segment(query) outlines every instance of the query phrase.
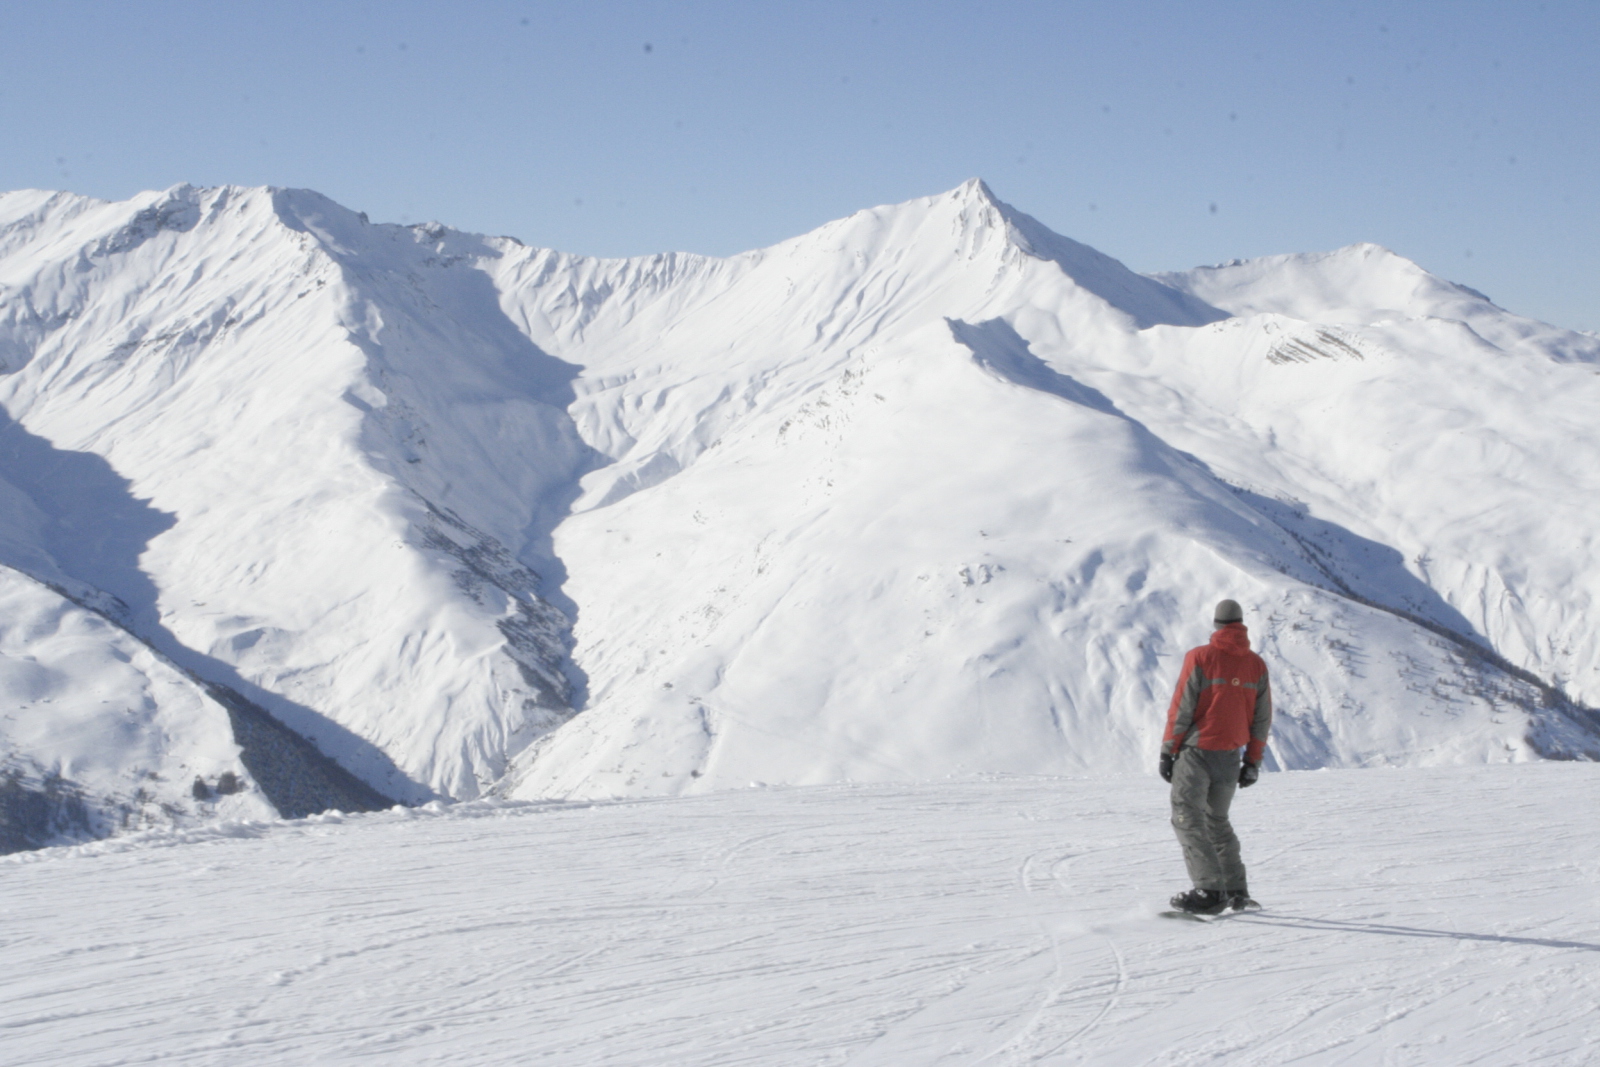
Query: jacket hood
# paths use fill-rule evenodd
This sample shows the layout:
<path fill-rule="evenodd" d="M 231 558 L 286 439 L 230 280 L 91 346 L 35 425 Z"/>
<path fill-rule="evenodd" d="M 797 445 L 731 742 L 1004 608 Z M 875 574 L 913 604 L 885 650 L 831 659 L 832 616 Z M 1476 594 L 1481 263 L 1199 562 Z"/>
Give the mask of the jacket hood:
<path fill-rule="evenodd" d="M 1213 631 L 1210 640 L 1211 646 L 1225 652 L 1239 654 L 1250 651 L 1251 647 L 1246 626 L 1242 623 L 1229 623 Z"/>

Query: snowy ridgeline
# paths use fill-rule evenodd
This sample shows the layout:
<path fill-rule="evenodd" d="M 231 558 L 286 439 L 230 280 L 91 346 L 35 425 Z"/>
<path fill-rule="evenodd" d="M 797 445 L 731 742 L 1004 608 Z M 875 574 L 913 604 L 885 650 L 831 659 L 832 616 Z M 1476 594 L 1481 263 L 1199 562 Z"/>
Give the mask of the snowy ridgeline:
<path fill-rule="evenodd" d="M 1581 1067 L 1600 1044 L 1600 838 L 1592 832 L 1600 775 L 1594 764 L 1536 764 L 1268 775 L 1233 806 L 1255 892 L 1267 909 L 1204 926 L 1155 916 L 1184 877 L 1160 782 L 1152 778 L 1026 779 L 761 790 L 595 804 L 495 802 L 142 835 L 0 860 L 6 911 L 0 1010 L 7 1062 L 76 1067 L 114 1063 L 306 1065 L 530 1064 L 703 1067 L 846 1063 L 863 1067 L 1018 1065 L 1313 1067 L 1359 1064 Z"/>
<path fill-rule="evenodd" d="M 376 225 L 309 191 L 177 188 L 116 204 L 42 191 L 0 194 L 0 594 L 19 607 L 0 621 L 0 784 L 13 837 L 31 843 L 263 809 L 289 814 L 496 795 L 526 798 L 690 793 L 760 783 L 907 781 L 979 774 L 1147 770 L 1181 653 L 1205 638 L 1208 606 L 1225 594 L 1244 602 L 1256 642 L 1273 666 L 1279 711 L 1268 769 L 1494 762 L 1600 755 L 1600 635 L 1588 624 L 1598 593 L 1600 340 L 1523 319 L 1374 245 L 1147 277 L 1046 229 L 973 182 L 945 195 L 863 212 L 776 247 L 722 260 L 676 254 L 604 262 L 427 226 Z"/>

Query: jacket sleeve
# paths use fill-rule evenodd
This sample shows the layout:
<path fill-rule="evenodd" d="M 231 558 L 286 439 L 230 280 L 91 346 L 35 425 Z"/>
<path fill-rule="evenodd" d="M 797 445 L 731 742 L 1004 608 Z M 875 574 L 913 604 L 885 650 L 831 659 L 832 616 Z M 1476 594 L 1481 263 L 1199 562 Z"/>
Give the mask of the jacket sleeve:
<path fill-rule="evenodd" d="M 1204 681 L 1203 674 L 1193 652 L 1185 656 L 1182 670 L 1169 709 L 1162 748 L 1162 755 L 1175 755 L 1192 728 L 1195 712 Z"/>
<path fill-rule="evenodd" d="M 1247 746 L 1245 760 L 1256 765 L 1261 762 L 1271 726 L 1272 714 L 1272 702 L 1269 676 L 1264 664 L 1260 677 L 1251 729 L 1251 738 Z"/>

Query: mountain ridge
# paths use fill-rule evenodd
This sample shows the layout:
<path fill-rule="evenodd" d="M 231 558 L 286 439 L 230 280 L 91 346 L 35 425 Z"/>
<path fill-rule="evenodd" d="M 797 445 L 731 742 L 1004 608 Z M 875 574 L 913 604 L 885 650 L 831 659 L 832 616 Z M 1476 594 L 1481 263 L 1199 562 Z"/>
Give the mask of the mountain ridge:
<path fill-rule="evenodd" d="M 1590 535 L 1581 489 L 1596 442 L 1582 427 L 1594 339 L 1522 319 L 1373 245 L 1149 276 L 1044 227 L 973 180 L 946 194 L 863 211 L 777 245 L 723 259 L 678 253 L 600 261 L 428 224 L 376 224 L 310 190 L 175 187 L 116 205 L 44 192 L 0 195 L 0 403 L 26 432 L 115 471 L 96 508 L 133 498 L 164 518 L 126 545 L 111 573 L 43 527 L 0 523 L 0 563 L 63 575 L 126 602 L 132 630 L 185 669 L 241 693 L 381 793 L 412 804 L 436 797 L 606 795 L 1001 770 L 1047 773 L 1145 765 L 1178 635 L 1226 588 L 1260 615 L 1265 652 L 1284 669 L 1276 767 L 1597 755 L 1588 709 L 1600 696 L 1584 619 L 1600 578 L 1562 547 Z M 49 502 L 51 485 L 17 489 L 0 463 L 0 493 Z M 1489 487 L 1503 509 L 1470 506 Z"/>

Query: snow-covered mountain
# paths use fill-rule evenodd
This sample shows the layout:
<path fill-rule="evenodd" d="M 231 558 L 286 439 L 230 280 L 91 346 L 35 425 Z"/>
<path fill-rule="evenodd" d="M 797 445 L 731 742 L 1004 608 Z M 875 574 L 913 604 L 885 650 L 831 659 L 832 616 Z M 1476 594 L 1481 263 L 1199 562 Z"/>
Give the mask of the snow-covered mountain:
<path fill-rule="evenodd" d="M 1151 761 L 1175 667 L 1220 596 L 1239 598 L 1274 671 L 1279 710 L 1269 767 L 1356 766 L 1600 755 L 1600 640 L 1586 623 L 1600 588 L 1593 542 L 1600 496 L 1600 339 L 1521 319 L 1375 245 L 1145 277 L 1004 205 L 976 180 L 944 195 L 863 212 L 781 245 L 727 259 L 674 255 L 599 261 L 429 226 L 378 226 L 310 191 L 183 187 L 114 204 L 45 191 L 0 195 L 0 577 L 110 621 L 106 650 L 136 640 L 196 703 L 195 725 L 153 732 L 136 770 L 169 779 L 226 763 L 270 802 L 312 773 L 326 802 L 670 793 L 743 785 L 1141 768 Z M 47 721 L 16 670 L 33 632 L 12 626 L 0 651 L 6 765 L 73 778 L 88 752 L 118 750 L 121 709 L 141 683 L 130 673 L 102 716 Z M 255 770 L 262 747 L 280 751 L 274 771 Z M 240 735 L 283 726 L 270 745 Z"/>

